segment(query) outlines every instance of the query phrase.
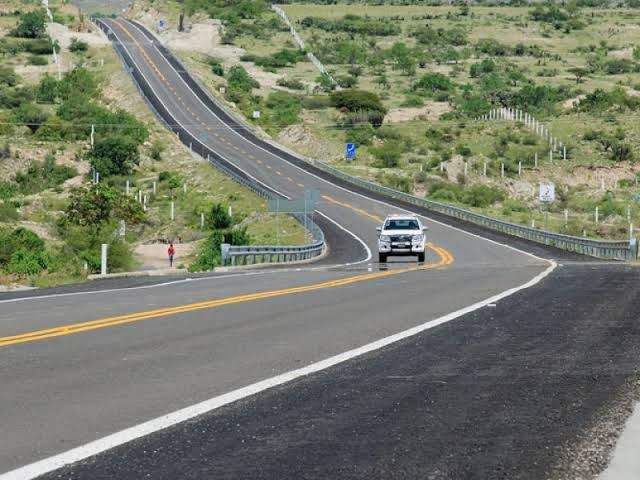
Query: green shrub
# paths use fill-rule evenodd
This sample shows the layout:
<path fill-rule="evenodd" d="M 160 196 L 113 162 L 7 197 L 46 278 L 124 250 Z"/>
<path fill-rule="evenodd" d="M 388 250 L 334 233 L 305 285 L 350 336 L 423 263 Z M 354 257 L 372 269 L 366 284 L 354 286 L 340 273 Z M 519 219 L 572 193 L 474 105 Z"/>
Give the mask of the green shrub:
<path fill-rule="evenodd" d="M 82 53 L 87 51 L 89 47 L 88 43 L 80 40 L 76 37 L 72 37 L 70 42 L 69 51 L 75 53 Z"/>
<path fill-rule="evenodd" d="M 20 248 L 13 253 L 5 268 L 8 273 L 20 275 L 35 275 L 48 268 L 51 260 L 47 251 L 32 251 L 24 248 Z"/>
<path fill-rule="evenodd" d="M 18 77 L 15 73 L 14 69 L 10 67 L 6 66 L 0 66 L 0 85 L 4 85 L 10 87 L 12 87 L 16 85 L 18 81 Z"/>
<path fill-rule="evenodd" d="M 24 102 L 14 112 L 14 116 L 16 121 L 26 126 L 34 133 L 39 129 L 42 124 L 47 120 L 48 116 L 41 108 L 32 103 Z"/>
<path fill-rule="evenodd" d="M 301 110 L 301 103 L 299 98 L 287 92 L 280 91 L 276 91 L 269 94 L 266 101 L 266 105 L 270 112 L 271 118 L 277 127 L 287 126 L 298 122 L 298 116 Z"/>
<path fill-rule="evenodd" d="M 398 166 L 402 151 L 402 148 L 399 142 L 395 141 L 386 141 L 382 146 L 369 148 L 370 153 L 378 160 L 375 164 L 376 167 L 383 168 L 393 168 Z"/>
<path fill-rule="evenodd" d="M 496 66 L 495 62 L 491 59 L 487 58 L 478 63 L 472 64 L 470 68 L 470 76 L 473 78 L 478 78 L 486 74 L 494 72 L 496 70 Z"/>
<path fill-rule="evenodd" d="M 221 264 L 221 244 L 224 243 L 224 234 L 220 231 L 213 231 L 200 246 L 195 260 L 189 267 L 189 271 L 193 272 L 202 271 L 209 271 Z"/>
<path fill-rule="evenodd" d="M 308 96 L 302 99 L 302 105 L 304 109 L 311 110 L 319 110 L 327 108 L 331 106 L 332 104 L 330 97 L 318 95 Z"/>
<path fill-rule="evenodd" d="M 44 37 L 46 35 L 45 14 L 44 10 L 36 10 L 31 12 L 23 13 L 20 17 L 20 22 L 11 33 L 12 36 L 23 38 L 32 38 L 32 39 Z"/>
<path fill-rule="evenodd" d="M 64 224 L 83 226 L 98 226 L 113 220 L 124 220 L 129 224 L 135 224 L 141 222 L 144 218 L 144 213 L 141 205 L 132 197 L 125 194 L 119 190 L 104 183 L 100 183 L 89 187 L 72 189 L 62 222 Z"/>
<path fill-rule="evenodd" d="M 347 112 L 361 114 L 375 127 L 381 126 L 387 111 L 380 99 L 375 93 L 361 90 L 349 89 L 332 92 L 330 96 L 333 106 L 346 113 Z"/>
<path fill-rule="evenodd" d="M 505 194 L 503 190 L 496 187 L 492 187 L 485 185 L 473 185 L 463 191 L 460 200 L 464 203 L 474 207 L 478 207 L 483 208 L 492 205 L 497 202 L 505 199 Z"/>
<path fill-rule="evenodd" d="M 430 94 L 441 92 L 449 92 L 454 89 L 454 85 L 450 78 L 440 73 L 432 73 L 422 76 L 412 87 L 413 90 Z"/>
<path fill-rule="evenodd" d="M 506 199 L 503 204 L 502 211 L 503 215 L 509 215 L 514 212 L 524 213 L 528 211 L 527 206 L 522 202 L 518 200 L 514 199 Z"/>
<path fill-rule="evenodd" d="M 13 183 L 4 181 L 0 181 L 0 199 L 5 200 L 11 199 L 17 192 L 17 186 Z"/>
<path fill-rule="evenodd" d="M 461 189 L 456 185 L 444 182 L 435 182 L 429 186 L 426 194 L 427 198 L 432 200 L 446 203 L 449 202 L 459 202 L 461 194 Z"/>
<path fill-rule="evenodd" d="M 376 180 L 383 185 L 402 192 L 407 193 L 412 193 L 413 189 L 413 182 L 411 178 L 400 175 L 394 174 L 379 174 L 376 176 Z"/>
<path fill-rule="evenodd" d="M 283 87 L 294 90 L 304 90 L 305 88 L 305 84 L 299 80 L 295 79 L 291 79 L 281 78 L 277 80 L 276 84 Z"/>
<path fill-rule="evenodd" d="M 0 222 L 8 222 L 17 221 L 20 216 L 15 206 L 8 202 L 4 201 L 0 201 Z"/>
<path fill-rule="evenodd" d="M 116 136 L 101 138 L 95 141 L 93 150 L 90 151 L 88 155 L 91 164 L 100 175 L 105 178 L 112 175 L 129 175 L 134 167 L 139 163 L 139 156 L 138 147 L 136 143 L 128 137 Z"/>
<path fill-rule="evenodd" d="M 384 19 L 373 18 L 367 16 L 363 17 L 358 15 L 348 14 L 342 18 L 336 19 L 330 19 L 319 17 L 313 17 L 309 16 L 302 19 L 300 22 L 303 27 L 310 28 L 315 28 L 329 32 L 345 32 L 351 34 L 356 34 L 382 36 L 398 35 L 401 31 L 400 25 L 396 22 L 391 22 Z"/>
<path fill-rule="evenodd" d="M 220 203 L 216 203 L 212 205 L 210 210 L 208 214 L 207 223 L 207 227 L 215 230 L 228 229 L 232 224 L 232 219 L 228 213 L 228 207 Z"/>
<path fill-rule="evenodd" d="M 19 227 L 10 232 L 6 231 L 0 231 L 0 267 L 6 266 L 15 252 L 19 249 L 23 249 L 32 252 L 40 252 L 44 250 L 44 241 L 41 239 L 32 231 L 22 227 Z"/>
<path fill-rule="evenodd" d="M 152 144 L 150 148 L 150 152 L 149 154 L 152 159 L 156 161 L 158 161 L 162 160 L 162 155 L 165 149 L 165 146 L 163 142 L 157 139 L 152 143 Z"/>
<path fill-rule="evenodd" d="M 48 65 L 48 62 L 49 63 L 47 58 L 41 55 L 33 55 L 28 58 L 28 64 L 30 65 L 37 66 L 41 66 Z"/>
<path fill-rule="evenodd" d="M 227 80 L 229 88 L 245 93 L 250 93 L 253 88 L 259 88 L 259 83 L 251 77 L 244 67 L 240 65 L 235 65 L 229 69 L 227 76 Z"/>
<path fill-rule="evenodd" d="M 37 55 L 49 55 L 53 53 L 53 46 L 49 38 L 40 38 L 24 42 L 24 48 L 26 52 Z M 59 51 L 59 49 L 56 50 Z"/>
<path fill-rule="evenodd" d="M 351 129 L 346 132 L 346 140 L 350 143 L 354 143 L 358 146 L 363 145 L 371 145 L 375 132 L 373 128 L 369 123 L 364 125 L 359 125 L 355 126 Z"/>
<path fill-rule="evenodd" d="M 30 164 L 26 171 L 17 173 L 15 177 L 15 182 L 17 183 L 20 193 L 27 195 L 39 192 L 60 185 L 68 179 L 78 175 L 77 169 L 69 166 L 56 165 L 55 158 L 52 154 L 48 154 L 42 162 L 35 161 Z"/>

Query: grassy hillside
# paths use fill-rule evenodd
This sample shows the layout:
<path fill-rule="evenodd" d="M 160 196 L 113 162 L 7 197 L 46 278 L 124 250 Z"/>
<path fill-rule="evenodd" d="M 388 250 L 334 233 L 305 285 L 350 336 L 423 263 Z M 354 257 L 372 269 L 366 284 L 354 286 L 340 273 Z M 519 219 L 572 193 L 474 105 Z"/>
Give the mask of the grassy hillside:
<path fill-rule="evenodd" d="M 165 38 L 216 93 L 270 135 L 302 153 L 324 159 L 349 172 L 419 195 L 466 206 L 520 223 L 543 225 L 545 208 L 536 200 L 539 181 L 554 181 L 559 196 L 547 215 L 548 227 L 572 234 L 619 238 L 628 235 L 629 222 L 640 223 L 640 211 L 636 199 L 636 161 L 640 156 L 640 131 L 636 120 L 640 102 L 640 14 L 636 8 L 589 7 L 586 2 L 570 2 L 565 5 L 509 6 L 441 6 L 344 3 L 325 5 L 312 3 L 282 5 L 309 49 L 323 62 L 342 89 L 342 94 L 307 61 L 294 55 L 296 47 L 285 25 L 264 3 L 255 1 L 226 3 L 187 1 L 187 32 L 165 32 Z M 568 161 L 560 161 L 560 152 L 555 152 L 555 161 L 550 164 L 547 143 L 517 123 L 476 121 L 479 116 L 496 107 L 520 108 L 537 117 L 568 149 Z M 194 33 L 203 25 L 215 26 L 217 36 L 188 50 L 180 48 L 180 39 L 198 40 Z M 358 158 L 352 163 L 343 160 L 345 142 L 358 143 Z M 144 20 L 161 5 L 157 1 L 132 14 Z M 375 98 L 345 98 L 336 98 L 354 90 L 372 93 Z M 257 121 L 249 116 L 254 109 L 264 113 Z M 176 4 L 164 15 L 177 15 Z M 596 225 L 595 208 L 600 214 Z"/>
<path fill-rule="evenodd" d="M 0 284 L 30 284 L 45 286 L 80 280 L 98 269 L 100 243 L 110 243 L 110 271 L 125 271 L 139 267 L 134 248 L 139 244 L 174 240 L 195 243 L 195 255 L 179 260 L 195 270 L 209 269 L 216 264 L 220 238 L 233 243 L 273 244 L 277 236 L 285 244 L 304 242 L 304 229 L 291 218 L 285 217 L 278 222 L 268 213 L 263 200 L 218 172 L 201 159 L 192 155 L 151 114 L 108 42 L 72 7 L 51 2 L 58 23 L 45 26 L 42 11 L 37 4 L 14 1 L 0 10 Z M 53 62 L 52 43 L 61 59 L 59 77 L 57 66 Z M 135 199 L 139 189 L 147 200 L 144 206 Z M 126 223 L 126 236 L 118 234 L 121 221 Z M 95 125 L 94 148 L 90 144 L 91 125 Z M 170 220 L 170 203 L 175 204 L 175 220 Z M 95 171 L 100 172 L 100 183 L 94 185 Z M 205 226 L 201 227 L 201 214 L 205 214 Z M 127 180 L 131 189 L 126 196 Z"/>

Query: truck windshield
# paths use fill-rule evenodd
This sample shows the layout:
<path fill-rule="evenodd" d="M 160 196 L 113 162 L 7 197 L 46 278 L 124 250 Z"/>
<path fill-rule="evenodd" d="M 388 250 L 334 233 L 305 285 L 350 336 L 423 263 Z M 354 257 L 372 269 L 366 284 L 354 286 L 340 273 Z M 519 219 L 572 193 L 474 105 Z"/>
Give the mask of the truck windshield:
<path fill-rule="evenodd" d="M 416 220 L 408 219 L 396 219 L 392 220 L 388 220 L 385 225 L 384 230 L 415 230 L 419 229 L 418 223 Z"/>

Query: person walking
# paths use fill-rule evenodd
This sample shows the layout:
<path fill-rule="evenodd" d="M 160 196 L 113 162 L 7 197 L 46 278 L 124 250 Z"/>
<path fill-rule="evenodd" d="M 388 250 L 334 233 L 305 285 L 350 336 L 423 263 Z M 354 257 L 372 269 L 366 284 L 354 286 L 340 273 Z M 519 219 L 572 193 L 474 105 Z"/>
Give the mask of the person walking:
<path fill-rule="evenodd" d="M 171 269 L 173 265 L 173 261 L 175 253 L 175 249 L 173 244 L 171 242 L 167 251 L 168 256 L 170 265 L 170 267 Z"/>

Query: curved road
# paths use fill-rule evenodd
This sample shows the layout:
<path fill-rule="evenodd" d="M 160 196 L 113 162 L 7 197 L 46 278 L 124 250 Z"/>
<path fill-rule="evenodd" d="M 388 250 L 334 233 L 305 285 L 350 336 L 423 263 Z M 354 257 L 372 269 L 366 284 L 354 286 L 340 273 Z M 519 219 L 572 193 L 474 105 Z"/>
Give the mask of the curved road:
<path fill-rule="evenodd" d="M 453 313 L 550 273 L 550 262 L 425 216 L 432 246 L 425 265 L 397 261 L 382 269 L 371 260 L 370 251 L 375 251 L 375 227 L 386 215 L 400 208 L 342 188 L 291 163 L 284 154 L 271 153 L 229 126 L 197 97 L 161 52 L 135 24 L 119 19 L 106 21 L 115 40 L 121 43 L 153 92 L 179 126 L 252 177 L 290 197 L 300 197 L 305 189 L 317 189 L 322 196 L 316 210 L 331 246 L 330 265 L 233 273 L 126 289 L 0 299 L 0 398 L 3 434 L 0 438 L 0 473 L 39 461 L 174 411 L 193 405 L 417 327 L 437 329 L 419 336 L 448 346 L 448 362 L 482 362 L 466 347 L 496 345 L 503 353 L 514 347 L 485 327 L 482 334 L 471 333 L 480 325 L 460 320 L 447 327 L 424 323 L 435 319 L 454 320 Z M 207 472 L 205 461 L 183 451 L 165 459 L 171 462 L 189 461 L 195 470 L 179 467 L 185 477 L 202 479 L 205 472 L 220 478 L 258 478 L 256 464 L 235 458 L 233 463 Z M 307 398 L 310 407 L 322 394 L 311 390 L 270 407 L 272 413 L 282 406 L 325 425 L 332 413 L 317 416 L 322 406 L 311 415 L 297 400 Z M 100 467 L 104 478 L 140 478 L 152 471 L 146 463 L 136 472 L 137 455 L 124 462 L 115 461 L 123 471 Z M 317 476 L 359 476 L 355 470 L 340 470 L 341 462 L 351 462 L 348 456 L 329 457 L 332 467 L 324 471 L 316 461 L 311 467 Z M 420 347 L 389 364 L 413 369 L 425 351 Z M 374 345 L 361 361 L 375 355 L 369 366 L 372 380 L 386 382 L 375 361 L 380 343 Z M 503 326 L 522 325 L 508 315 L 518 309 L 518 301 L 511 301 L 510 309 L 499 309 Z M 5 478 L 30 478 L 54 467 L 46 461 L 30 473 L 24 469 Z M 263 478 L 283 478 L 286 462 L 262 459 L 274 471 Z M 65 478 L 100 478 L 96 471 L 65 472 Z M 525 245 L 528 250 L 571 260 L 569 256 Z M 427 474 L 412 458 L 408 472 Z M 312 427 L 302 422 L 293 442 L 300 447 L 300 432 Z M 287 436 L 279 437 L 272 453 L 281 450 Z M 264 445 L 246 454 L 269 455 Z M 433 364 L 430 375 L 437 377 L 445 372 Z M 375 466 L 370 465 L 361 472 L 375 476 Z M 452 391 L 446 401 L 466 398 Z M 376 450 L 370 439 L 359 444 Z M 492 313 L 493 304 L 485 305 L 481 311 Z M 441 478 L 463 478 L 446 472 Z M 290 427 L 294 420 L 281 418 Z M 179 478 L 175 472 L 165 478 Z"/>

